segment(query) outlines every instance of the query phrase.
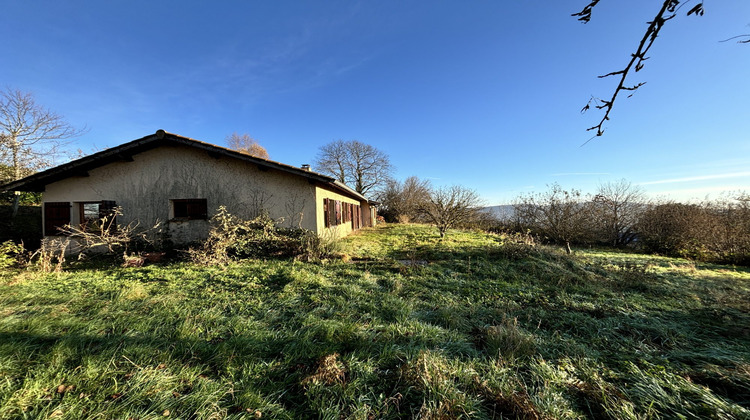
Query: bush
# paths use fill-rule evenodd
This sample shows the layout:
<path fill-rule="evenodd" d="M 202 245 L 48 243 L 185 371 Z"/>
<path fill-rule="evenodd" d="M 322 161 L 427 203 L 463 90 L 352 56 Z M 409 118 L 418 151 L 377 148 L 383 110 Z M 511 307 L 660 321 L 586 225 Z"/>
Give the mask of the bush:
<path fill-rule="evenodd" d="M 297 228 L 282 228 L 277 226 L 276 222 L 265 213 L 251 220 L 244 220 L 229 213 L 225 207 L 221 205 L 211 220 L 211 229 L 208 237 L 200 248 L 187 250 L 193 262 L 204 264 L 225 264 L 231 261 L 246 258 L 271 257 L 300 257 L 310 260 L 315 260 L 327 257 L 336 251 L 337 246 L 335 240 L 327 240 L 308 230 Z"/>
<path fill-rule="evenodd" d="M 26 254 L 23 244 L 17 244 L 12 241 L 6 241 L 0 244 L 0 269 L 5 269 L 21 265 L 25 254 Z"/>
<path fill-rule="evenodd" d="M 309 261 L 316 261 L 330 257 L 339 253 L 340 251 L 340 242 L 333 236 L 322 237 L 314 232 L 305 230 L 302 230 L 304 234 L 300 235 L 298 252 L 295 254 L 298 258 Z"/>
<path fill-rule="evenodd" d="M 711 262 L 750 265 L 750 199 L 744 194 L 733 200 L 726 199 L 698 204 L 666 203 L 657 205 L 644 212 L 638 224 L 640 245 L 649 252 Z"/>

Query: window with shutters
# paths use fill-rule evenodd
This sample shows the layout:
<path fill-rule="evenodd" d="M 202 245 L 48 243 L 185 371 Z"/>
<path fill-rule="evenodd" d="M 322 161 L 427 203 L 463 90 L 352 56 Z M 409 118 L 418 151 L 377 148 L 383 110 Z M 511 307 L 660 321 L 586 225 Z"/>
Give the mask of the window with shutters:
<path fill-rule="evenodd" d="M 360 206 L 355 204 L 324 198 L 323 201 L 323 209 L 324 223 L 325 227 L 331 227 L 346 223 L 350 224 L 353 230 L 359 229 L 362 225 L 361 220 L 361 210 Z"/>
<path fill-rule="evenodd" d="M 67 202 L 44 202 L 44 236 L 57 236 L 61 235 L 59 229 L 66 225 L 69 225 L 71 221 L 70 219 L 71 211 L 70 213 L 71 203 Z"/>
<path fill-rule="evenodd" d="M 183 220 L 204 220 L 208 219 L 207 210 L 207 199 L 171 199 L 172 207 L 172 219 Z"/>

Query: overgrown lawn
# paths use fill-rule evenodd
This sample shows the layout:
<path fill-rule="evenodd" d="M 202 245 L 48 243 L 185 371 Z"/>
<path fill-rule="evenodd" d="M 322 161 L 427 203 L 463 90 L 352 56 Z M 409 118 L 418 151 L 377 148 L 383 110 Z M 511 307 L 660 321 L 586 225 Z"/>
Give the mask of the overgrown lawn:
<path fill-rule="evenodd" d="M 533 248 L 497 235 L 452 231 L 441 241 L 435 229 L 414 225 L 393 225 L 361 232 L 342 242 L 343 259 L 312 264 L 289 260 L 251 260 L 224 267 L 205 267 L 184 263 L 133 268 L 112 268 L 93 263 L 78 265 L 61 274 L 11 271 L 0 273 L 0 418 L 357 418 L 750 418 L 750 272 L 746 269 L 635 254 L 579 250 L 571 257 L 548 248 Z"/>

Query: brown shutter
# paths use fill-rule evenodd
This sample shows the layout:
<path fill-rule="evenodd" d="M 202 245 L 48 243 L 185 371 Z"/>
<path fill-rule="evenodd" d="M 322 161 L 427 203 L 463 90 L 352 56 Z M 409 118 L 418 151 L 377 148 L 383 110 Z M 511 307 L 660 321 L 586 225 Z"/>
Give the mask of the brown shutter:
<path fill-rule="evenodd" d="M 57 229 L 69 224 L 70 224 L 70 212 L 71 204 L 68 202 L 44 202 L 44 236 L 57 236 L 61 234 Z"/>
<path fill-rule="evenodd" d="M 328 201 L 328 207 L 329 225 L 330 227 L 335 226 L 335 201 L 330 199 Z"/>
<path fill-rule="evenodd" d="M 208 219 L 207 213 L 207 199 L 192 199 L 187 202 L 189 218 L 194 219 L 199 219 L 201 220 Z"/>
<path fill-rule="evenodd" d="M 328 205 L 328 199 L 324 197 L 323 202 L 324 222 L 325 228 L 330 227 L 330 219 Z"/>

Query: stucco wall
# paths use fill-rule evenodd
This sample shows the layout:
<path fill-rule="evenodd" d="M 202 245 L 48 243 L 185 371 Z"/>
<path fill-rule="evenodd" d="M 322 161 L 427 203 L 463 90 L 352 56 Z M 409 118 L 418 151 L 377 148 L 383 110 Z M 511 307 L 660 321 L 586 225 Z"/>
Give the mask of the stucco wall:
<path fill-rule="evenodd" d="M 376 215 L 377 209 L 373 206 L 371 206 L 368 202 L 364 202 L 362 207 L 362 211 L 363 227 L 374 227 L 376 224 Z"/>
<path fill-rule="evenodd" d="M 150 150 L 133 156 L 133 161 L 112 163 L 89 171 L 89 176 L 68 178 L 48 185 L 43 195 L 43 202 L 74 202 L 113 200 L 122 207 L 123 215 L 117 223 L 124 224 L 137 220 L 141 227 L 151 226 L 158 220 L 166 223 L 170 218 L 170 199 L 206 198 L 209 219 L 220 205 L 226 206 L 229 212 L 243 218 L 252 218 L 264 209 L 284 227 L 298 227 L 318 231 L 318 224 L 315 216 L 316 188 L 304 178 L 276 170 L 262 170 L 256 165 L 227 157 L 213 158 L 203 151 L 185 147 L 169 146 Z M 169 221 L 169 230 L 173 233 L 173 242 L 182 243 L 203 238 L 207 234 L 208 224 L 205 220 Z M 71 211 L 71 223 L 78 223 L 78 212 L 75 203 Z"/>
<path fill-rule="evenodd" d="M 345 222 L 339 225 L 327 228 L 325 226 L 324 208 L 323 203 L 326 198 L 352 204 L 359 205 L 363 204 L 360 201 L 343 195 L 330 189 L 320 186 L 316 187 L 316 194 L 315 205 L 317 209 L 316 213 L 317 227 L 316 232 L 320 235 L 324 236 L 328 235 L 337 238 L 346 236 L 352 232 L 352 227 L 351 222 Z M 365 218 L 365 213 L 362 213 L 363 219 Z"/>

